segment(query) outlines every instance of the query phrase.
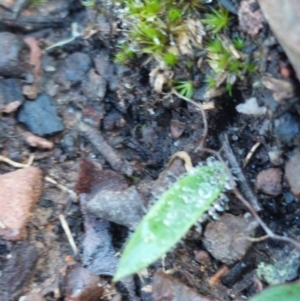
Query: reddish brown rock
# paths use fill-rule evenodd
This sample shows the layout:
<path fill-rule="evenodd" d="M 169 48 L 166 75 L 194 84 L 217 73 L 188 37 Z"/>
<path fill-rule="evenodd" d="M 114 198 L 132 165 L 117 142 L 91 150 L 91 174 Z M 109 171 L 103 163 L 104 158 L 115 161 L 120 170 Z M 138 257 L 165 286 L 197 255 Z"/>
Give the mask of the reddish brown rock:
<path fill-rule="evenodd" d="M 256 181 L 256 185 L 255 183 L 256 190 L 263 192 L 263 193 L 274 197 L 280 195 L 282 192 L 282 182 L 281 184 L 282 178 L 282 173 L 281 169 L 277 168 L 270 168 L 260 172 L 257 176 Z"/>
<path fill-rule="evenodd" d="M 296 154 L 292 156 L 286 165 L 285 170 L 285 174 L 290 187 L 292 193 L 296 198 L 300 198 L 300 153 L 296 153 Z"/>
<path fill-rule="evenodd" d="M 41 170 L 35 167 L 29 167 L 15 171 L 0 176 L 0 192 L 1 190 L 0 199 L 0 219 L 1 223 L 0 232 L 0 237 L 9 240 L 18 240 L 24 237 L 26 232 L 25 229 L 26 224 L 30 216 L 31 208 L 38 200 L 42 192 L 42 174 Z"/>
<path fill-rule="evenodd" d="M 262 11 L 274 34 L 278 40 L 285 51 L 298 76 L 298 79 L 300 79 L 300 42 L 299 38 L 300 34 L 300 1 L 296 0 L 258 0 Z"/>
<path fill-rule="evenodd" d="M 82 267 L 79 266 L 74 268 L 70 268 L 66 276 L 66 294 L 65 301 L 93 301 L 100 300 L 102 296 L 104 290 L 101 284 L 100 279 L 97 275 L 90 271 Z"/>

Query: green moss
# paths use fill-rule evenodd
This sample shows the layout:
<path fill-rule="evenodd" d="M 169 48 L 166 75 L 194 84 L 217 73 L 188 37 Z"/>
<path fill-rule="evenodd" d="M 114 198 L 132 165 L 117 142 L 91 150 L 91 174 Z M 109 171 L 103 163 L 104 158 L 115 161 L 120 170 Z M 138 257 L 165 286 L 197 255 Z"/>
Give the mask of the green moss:
<path fill-rule="evenodd" d="M 175 88 L 179 94 L 180 93 L 183 96 L 189 98 L 191 98 L 193 94 L 194 90 L 194 86 L 192 81 L 182 81 L 175 85 Z"/>
<path fill-rule="evenodd" d="M 230 12 L 223 7 L 221 7 L 217 10 L 212 9 L 212 13 L 208 14 L 206 14 L 206 18 L 202 20 L 202 23 L 207 25 L 209 30 L 212 30 L 213 33 L 217 33 L 222 30 L 228 28 L 230 20 L 229 13 Z"/>

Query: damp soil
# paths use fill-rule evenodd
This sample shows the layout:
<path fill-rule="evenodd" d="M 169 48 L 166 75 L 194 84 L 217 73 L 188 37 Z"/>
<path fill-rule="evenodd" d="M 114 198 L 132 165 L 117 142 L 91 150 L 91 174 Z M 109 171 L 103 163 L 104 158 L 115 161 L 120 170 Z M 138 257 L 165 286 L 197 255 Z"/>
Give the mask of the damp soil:
<path fill-rule="evenodd" d="M 0 61 L 0 102 L 2 113 L 0 121 L 0 155 L 20 163 L 26 163 L 30 155 L 34 155 L 33 166 L 40 168 L 45 176 L 55 180 L 56 184 L 45 181 L 42 197 L 34 207 L 26 228 L 27 234 L 22 240 L 14 241 L 0 239 L 0 300 L 18 300 L 22 295 L 32 300 L 188 300 L 174 295 L 181 289 L 189 296 L 190 300 L 246 300 L 269 285 L 270 281 L 258 276 L 257 269 L 260 263 L 271 264 L 282 261 L 294 252 L 298 255 L 286 281 L 298 279 L 299 255 L 290 244 L 270 239 L 254 242 L 240 257 L 227 263 L 215 257 L 204 241 L 205 228 L 215 220 L 211 217 L 201 225 L 202 233 L 195 225 L 180 243 L 161 260 L 134 276 L 114 285 L 112 279 L 116 269 L 119 254 L 134 227 L 153 202 L 171 183 L 163 173 L 167 170 L 170 158 L 178 152 L 186 152 L 195 166 L 211 155 L 197 147 L 205 134 L 202 116 L 195 107 L 166 90 L 161 95 L 155 92 L 149 81 L 152 63 L 145 65 L 146 57 L 140 57 L 124 66 L 116 64 L 113 60 L 119 35 L 111 26 L 117 27 L 119 21 L 101 9 L 93 9 L 82 6 L 79 1 L 49 1 L 53 5 L 44 9 L 28 8 L 14 19 L 12 15 L 12 0 L 0 4 L 0 28 L 3 33 L 13 34 L 17 42 L 10 37 L 0 40 L 1 48 L 8 47 L 8 52 L 19 54 L 10 60 L 18 60 L 18 70 L 14 64 Z M 284 171 L 285 164 L 299 146 L 296 137 L 299 133 L 292 117 L 278 129 L 275 122 L 287 114 L 298 117 L 299 93 L 281 103 L 274 100 L 271 92 L 265 88 L 255 88 L 243 84 L 234 87 L 232 95 L 225 94 L 211 100 L 215 108 L 204 112 L 209 126 L 204 147 L 216 150 L 222 149 L 224 134 L 244 175 L 261 208 L 259 215 L 275 233 L 298 239 L 300 234 L 299 207 L 284 174 L 278 195 L 268 195 L 255 189 L 257 174 L 274 166 Z M 282 65 L 289 71 L 289 82 L 295 85 L 294 73 L 282 49 L 273 36 L 267 24 L 263 22 L 263 27 L 258 34 L 250 39 L 254 49 L 260 47 L 267 40 L 274 40 L 273 44 L 263 47 L 261 61 L 265 60 L 265 70 L 255 75 L 257 82 L 265 75 L 282 80 Z M 235 106 L 252 97 L 258 97 L 269 113 L 259 117 L 238 113 Z M 106 201 L 111 205 L 101 217 L 94 215 L 87 205 L 100 191 L 110 191 Z M 226 213 L 238 217 L 248 216 L 247 210 L 230 191 L 226 193 L 229 201 Z M 60 219 L 61 214 L 65 217 L 78 250 L 75 254 L 67 238 Z M 84 33 L 63 45 L 44 51 L 47 47 L 72 37 L 72 23 L 76 23 L 79 31 Z M 183 160 L 178 157 L 175 161 L 172 172 L 178 177 L 185 172 Z M 45 139 L 53 145 L 34 144 L 27 139 L 28 132 Z M 114 203 L 118 191 L 124 191 L 125 196 L 133 200 L 127 207 L 123 207 L 127 199 Z M 0 175 L 15 171 L 13 166 L 0 161 Z M 245 158 L 256 143 L 260 143 L 247 165 L 243 168 Z M 9 112 L 8 104 L 19 100 L 19 107 Z M 252 234 L 257 237 L 266 235 L 259 226 Z M 190 73 L 196 80 L 199 75 L 196 66 Z M 277 161 L 270 159 L 269 151 L 276 151 Z M 84 294 L 76 296 L 76 291 L 90 286 Z M 35 40 L 32 44 L 23 42 L 28 36 Z M 35 58 L 40 69 L 33 69 L 32 62 Z M 42 51 L 40 55 L 34 54 L 34 46 Z M 239 31 L 237 20 L 231 30 Z M 114 215 L 113 211 L 135 213 Z M 208 299 L 200 299 L 196 292 Z M 291 127 L 297 129 L 290 134 Z M 237 177 L 238 188 L 242 188 Z M 232 1 L 238 6 L 240 1 Z M 286 141 L 288 135 L 294 135 Z"/>

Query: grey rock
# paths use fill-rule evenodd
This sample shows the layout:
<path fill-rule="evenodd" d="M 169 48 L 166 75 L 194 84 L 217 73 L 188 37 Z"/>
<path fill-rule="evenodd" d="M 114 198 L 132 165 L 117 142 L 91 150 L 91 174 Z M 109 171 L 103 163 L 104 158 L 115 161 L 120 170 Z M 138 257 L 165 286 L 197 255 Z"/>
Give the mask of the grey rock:
<path fill-rule="evenodd" d="M 22 61 L 21 57 L 22 55 L 22 49 L 26 50 L 25 43 L 18 36 L 8 32 L 0 32 L 0 76 L 23 78 L 26 72 L 24 66 L 26 65 Z"/>
<path fill-rule="evenodd" d="M 143 200 L 139 194 L 134 186 L 122 191 L 111 191 L 105 190 L 95 195 L 87 205 L 89 212 L 100 218 L 128 227 L 129 229 L 133 229 L 137 226 L 141 219 L 143 215 Z"/>
<path fill-rule="evenodd" d="M 25 124 L 29 129 L 33 133 L 40 136 L 52 135 L 64 130 L 64 126 L 61 119 L 57 113 L 57 109 L 55 101 L 47 94 L 40 94 L 36 100 L 32 101 L 26 101 L 21 108 L 17 117 L 18 121 Z"/>
<path fill-rule="evenodd" d="M 250 247 L 252 242 L 246 238 L 254 236 L 254 232 L 258 225 L 257 221 L 251 217 L 247 218 L 236 216 L 229 214 L 224 214 L 219 221 L 214 221 L 209 223 L 206 228 L 204 234 L 205 238 L 204 240 L 204 244 L 208 251 L 217 259 L 226 264 L 230 265 L 241 259 L 245 255 L 247 251 Z"/>
<path fill-rule="evenodd" d="M 21 89 L 19 80 L 18 79 L 10 78 L 11 79 L 6 79 L 0 80 L 0 108 L 5 105 L 12 102 L 17 101 L 18 101 L 22 104 L 24 100 Z"/>

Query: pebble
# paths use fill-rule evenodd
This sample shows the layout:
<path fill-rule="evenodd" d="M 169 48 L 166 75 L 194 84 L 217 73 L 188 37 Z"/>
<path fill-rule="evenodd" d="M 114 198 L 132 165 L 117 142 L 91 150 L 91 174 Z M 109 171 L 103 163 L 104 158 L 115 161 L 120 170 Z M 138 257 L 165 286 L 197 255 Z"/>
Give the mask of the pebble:
<path fill-rule="evenodd" d="M 25 45 L 25 44 L 17 35 L 7 32 L 0 32 L 0 76 L 11 77 L 23 78 L 26 74 L 25 69 L 25 65 L 22 59 L 22 51 Z"/>
<path fill-rule="evenodd" d="M 29 129 L 33 133 L 39 136 L 53 135 L 64 130 L 64 126 L 60 117 L 58 116 L 56 104 L 52 97 L 47 94 L 40 94 L 36 100 L 32 101 L 26 101 L 20 109 L 19 113 L 17 117 L 18 121 L 25 124 Z"/>
<path fill-rule="evenodd" d="M 13 103 L 17 101 L 21 104 L 24 102 L 24 98 L 23 98 L 19 80 L 18 79 L 10 78 L 11 79 L 6 79 L 0 80 L 0 110 L 2 111 L 6 105 Z"/>
<path fill-rule="evenodd" d="M 41 170 L 35 167 L 28 167 L 16 171 L 1 175 L 0 176 L 0 192 L 1 190 L 0 199 L 0 220 L 2 224 L 0 228 L 0 237 L 9 240 L 18 240 L 23 238 L 26 232 L 25 227 L 31 213 L 30 211 L 32 206 L 38 201 L 42 191 L 42 174 Z"/>
<path fill-rule="evenodd" d="M 143 215 L 143 206 L 144 202 L 140 195 L 134 186 L 133 186 L 121 191 L 111 191 L 107 190 L 101 191 L 92 198 L 87 205 L 88 211 L 97 217 L 128 227 L 130 229 L 134 230 L 140 221 Z"/>
<path fill-rule="evenodd" d="M 204 237 L 204 244 L 208 251 L 215 258 L 219 260 L 225 264 L 230 265 L 241 259 L 245 255 L 247 251 L 251 246 L 252 242 L 247 239 L 247 237 L 253 237 L 256 227 L 257 229 L 258 223 L 251 217 L 247 218 L 240 216 L 235 216 L 231 214 L 224 214 L 219 221 L 213 221 L 208 224 L 205 230 Z"/>
<path fill-rule="evenodd" d="M 300 183 L 299 179 L 300 173 L 300 153 L 297 153 L 293 155 L 287 163 L 285 169 L 285 174 L 292 193 L 296 198 L 299 198 L 300 196 Z"/>
<path fill-rule="evenodd" d="M 70 86 L 81 82 L 86 79 L 88 71 L 89 71 L 92 65 L 92 62 L 90 58 L 87 54 L 79 52 L 75 52 L 67 57 L 64 64 L 57 74 L 56 81 L 63 86 L 69 90 Z"/>
<path fill-rule="evenodd" d="M 282 173 L 281 169 L 277 168 L 270 168 L 260 172 L 257 176 L 255 186 L 256 190 L 260 191 L 265 194 L 276 197 L 282 193 Z"/>
<path fill-rule="evenodd" d="M 257 99 L 253 97 L 253 98 L 248 99 L 243 103 L 236 106 L 236 109 L 239 113 L 248 115 L 253 116 L 260 116 L 265 115 L 267 110 L 265 106 L 260 107 L 257 102 Z"/>
<path fill-rule="evenodd" d="M 64 300 L 69 301 L 95 301 L 100 300 L 104 291 L 100 279 L 97 275 L 85 268 L 79 266 L 75 267 L 70 267 L 66 275 L 65 279 L 66 289 L 65 287 L 66 292 L 66 296 Z"/>
<path fill-rule="evenodd" d="M 290 114 L 291 113 L 286 113 L 284 114 L 274 121 L 274 128 L 273 132 L 275 137 L 276 137 L 283 142 L 289 144 L 294 143 L 297 138 L 300 132 L 300 122 L 298 116 Z"/>
<path fill-rule="evenodd" d="M 55 144 L 51 141 L 44 138 L 39 137 L 35 135 L 30 132 L 23 132 L 22 135 L 26 143 L 32 147 L 34 147 L 40 149 L 44 149 L 49 150 L 53 149 L 54 145 Z"/>
<path fill-rule="evenodd" d="M 83 90 L 87 98 L 93 100 L 103 100 L 104 97 L 106 93 L 107 83 L 107 82 L 103 77 L 103 76 L 97 74 L 94 69 L 90 69 L 88 76 L 88 79 L 83 86 Z"/>

